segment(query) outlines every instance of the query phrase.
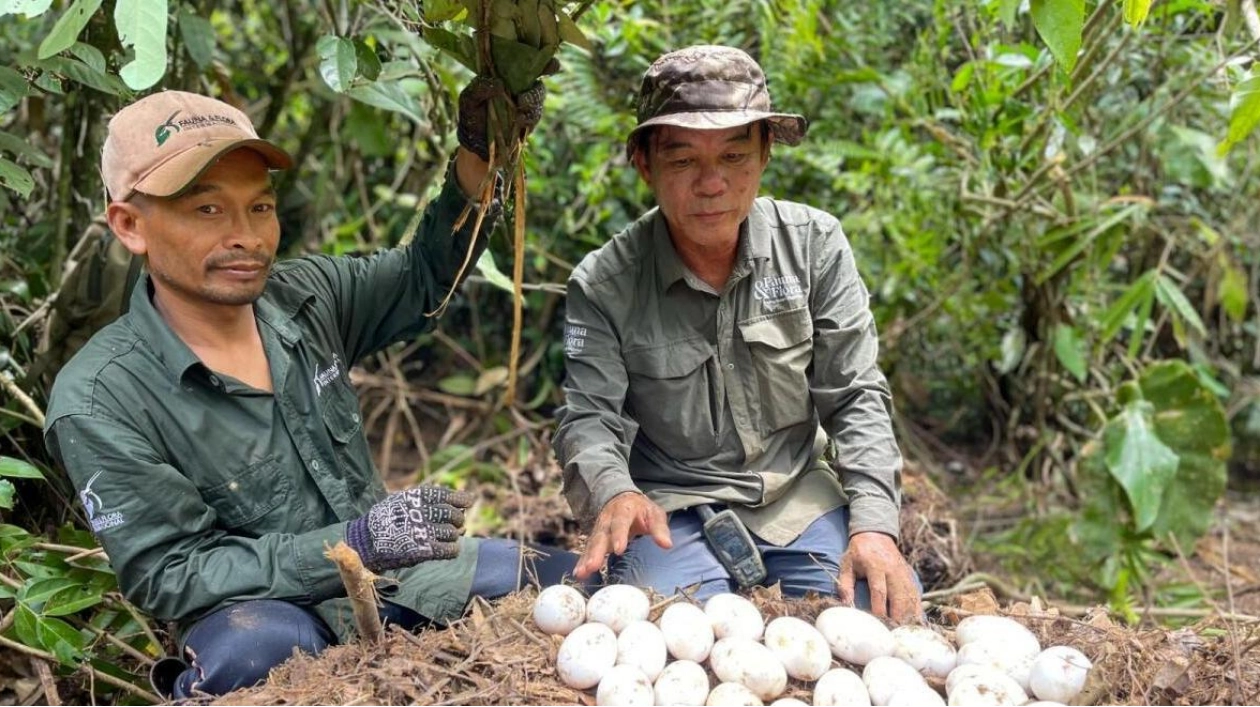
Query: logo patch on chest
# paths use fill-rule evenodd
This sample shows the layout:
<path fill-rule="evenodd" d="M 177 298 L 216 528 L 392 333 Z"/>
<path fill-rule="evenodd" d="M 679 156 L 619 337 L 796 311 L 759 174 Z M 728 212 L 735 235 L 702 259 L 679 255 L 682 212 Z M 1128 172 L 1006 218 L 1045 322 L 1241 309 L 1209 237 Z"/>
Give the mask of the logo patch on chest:
<path fill-rule="evenodd" d="M 799 276 L 795 275 L 765 277 L 755 282 L 753 295 L 754 299 L 766 305 L 773 304 L 801 297 L 803 292 Z"/>
<path fill-rule="evenodd" d="M 331 363 L 325 368 L 317 371 L 313 378 L 313 382 L 317 396 L 322 394 L 323 389 L 337 380 L 343 375 L 342 364 L 338 355 L 334 355 Z"/>

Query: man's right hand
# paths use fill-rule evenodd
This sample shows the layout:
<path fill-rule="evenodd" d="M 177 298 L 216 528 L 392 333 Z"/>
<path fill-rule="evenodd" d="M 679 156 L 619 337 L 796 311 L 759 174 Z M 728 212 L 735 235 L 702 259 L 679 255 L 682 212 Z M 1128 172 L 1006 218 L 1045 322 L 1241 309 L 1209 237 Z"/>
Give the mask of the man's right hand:
<path fill-rule="evenodd" d="M 366 568 L 374 572 L 411 566 L 429 560 L 454 558 L 459 552 L 458 539 L 462 531 L 464 512 L 475 500 L 470 493 L 440 487 L 429 486 L 415 488 L 392 494 L 372 506 L 365 515 L 349 523 L 346 530 L 346 541 L 360 556 Z"/>
<path fill-rule="evenodd" d="M 609 553 L 619 555 L 624 553 L 631 539 L 649 533 L 659 547 L 667 549 L 673 547 L 666 514 L 662 508 L 639 492 L 625 492 L 616 496 L 604 505 L 587 539 L 586 547 L 575 568 L 575 576 L 579 579 L 584 579 L 603 568 Z"/>

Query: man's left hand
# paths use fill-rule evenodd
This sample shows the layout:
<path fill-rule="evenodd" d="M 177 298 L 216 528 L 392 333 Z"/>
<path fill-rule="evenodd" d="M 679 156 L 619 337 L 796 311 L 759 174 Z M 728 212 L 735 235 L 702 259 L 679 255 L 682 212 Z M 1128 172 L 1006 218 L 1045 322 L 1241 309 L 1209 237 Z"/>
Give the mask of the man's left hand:
<path fill-rule="evenodd" d="M 849 546 L 842 558 L 837 584 L 841 599 L 850 605 L 853 604 L 855 585 L 858 578 L 866 578 L 870 590 L 872 614 L 882 618 L 891 617 L 894 623 L 901 624 L 916 620 L 920 613 L 920 597 L 911 569 L 891 536 L 878 532 L 861 532 L 851 536 Z"/>

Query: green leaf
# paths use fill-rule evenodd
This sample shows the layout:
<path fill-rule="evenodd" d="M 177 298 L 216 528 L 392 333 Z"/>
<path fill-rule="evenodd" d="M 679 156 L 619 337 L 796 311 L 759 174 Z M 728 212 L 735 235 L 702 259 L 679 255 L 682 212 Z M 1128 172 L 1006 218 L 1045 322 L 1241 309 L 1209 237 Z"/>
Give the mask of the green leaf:
<path fill-rule="evenodd" d="M 1054 351 L 1060 363 L 1080 382 L 1084 382 L 1088 374 L 1087 365 L 1084 354 L 1084 347 L 1078 332 L 1075 328 L 1065 324 L 1057 324 L 1054 331 Z"/>
<path fill-rule="evenodd" d="M 37 615 L 23 603 L 17 603 L 13 609 L 14 615 L 14 628 L 18 638 L 22 643 L 32 646 L 38 646 L 39 642 L 38 627 L 37 628 L 38 619 Z"/>
<path fill-rule="evenodd" d="M 1149 13 L 1153 0 L 1123 0 L 1123 10 L 1124 20 L 1131 26 L 1136 28 L 1145 21 Z"/>
<path fill-rule="evenodd" d="M 71 54 L 80 60 L 91 69 L 98 72 L 105 73 L 107 68 L 106 60 L 102 52 L 94 46 L 83 42 L 76 42 L 70 49 Z"/>
<path fill-rule="evenodd" d="M 100 7 L 102 0 L 75 0 L 70 6 L 58 19 L 50 32 L 41 43 L 38 49 L 37 55 L 40 60 L 45 59 L 60 53 L 75 44 L 80 33 Z"/>
<path fill-rule="evenodd" d="M 121 95 L 128 92 L 127 87 L 116 77 L 102 72 L 96 71 L 81 61 L 63 56 L 55 56 L 39 63 L 41 67 L 102 92 L 112 95 Z"/>
<path fill-rule="evenodd" d="M 167 0 L 118 0 L 115 7 L 114 18 L 120 41 L 123 47 L 134 47 L 134 59 L 120 69 L 119 74 L 125 83 L 133 90 L 143 90 L 156 84 L 166 72 L 168 60 L 166 48 L 168 13 Z"/>
<path fill-rule="evenodd" d="M 1226 314 L 1234 323 L 1242 323 L 1246 316 L 1248 304 L 1248 289 L 1247 274 L 1238 266 L 1222 258 L 1222 264 L 1223 274 L 1219 283 L 1217 295 Z"/>
<path fill-rule="evenodd" d="M 428 43 L 451 56 L 471 71 L 478 72 L 477 55 L 477 49 L 473 39 L 465 34 L 457 35 L 444 29 L 433 27 L 424 27 L 423 36 Z"/>
<path fill-rule="evenodd" d="M 370 46 L 362 40 L 354 40 L 353 44 L 355 49 L 358 73 L 370 81 L 376 81 L 381 72 L 382 65 L 376 51 Z"/>
<path fill-rule="evenodd" d="M 1231 117 L 1227 136 L 1217 148 L 1218 154 L 1223 155 L 1228 153 L 1235 145 L 1248 137 L 1260 123 L 1260 73 L 1240 83 L 1235 89 L 1231 99 Z"/>
<path fill-rule="evenodd" d="M 7 66 L 0 65 L 0 113 L 6 113 L 14 107 L 23 98 L 29 93 L 29 88 L 26 80 L 22 74 Z"/>
<path fill-rule="evenodd" d="M 102 600 L 101 591 L 88 585 L 76 584 L 76 586 L 68 588 L 49 598 L 45 604 L 42 613 L 46 616 L 64 616 L 74 614 L 82 610 L 99 604 Z"/>
<path fill-rule="evenodd" d="M 356 73 L 357 59 L 354 44 L 349 40 L 332 35 L 324 35 L 317 41 L 317 49 L 320 59 L 320 73 L 326 84 L 335 92 L 344 93 L 350 88 Z"/>
<path fill-rule="evenodd" d="M 491 35 L 491 53 L 496 71 L 510 93 L 516 96 L 533 84 L 542 74 L 545 67 L 555 53 L 555 47 L 540 49 L 515 41 Z"/>
<path fill-rule="evenodd" d="M 38 640 L 38 645 L 57 656 L 62 663 L 72 667 L 82 657 L 85 644 L 84 636 L 76 629 L 61 619 L 40 616 L 35 618 Z"/>
<path fill-rule="evenodd" d="M 508 277 L 498 268 L 492 253 L 487 248 L 482 254 L 476 264 L 477 269 L 482 276 L 492 285 L 509 293 L 515 293 L 513 281 Z"/>
<path fill-rule="evenodd" d="M 4 158 L 0 158 L 0 185 L 15 192 L 24 199 L 29 197 L 35 186 L 33 177 L 27 170 Z"/>
<path fill-rule="evenodd" d="M 38 73 L 33 82 L 36 87 L 45 92 L 56 95 L 64 95 L 64 90 L 60 78 L 53 73 L 46 70 Z"/>
<path fill-rule="evenodd" d="M 422 109 L 416 99 L 406 92 L 403 81 L 377 81 L 372 83 L 356 86 L 344 93 L 354 99 L 375 107 L 399 113 L 419 124 L 424 124 L 426 121 L 422 114 Z"/>
<path fill-rule="evenodd" d="M 187 53 L 199 67 L 204 69 L 209 66 L 212 60 L 216 42 L 215 34 L 211 23 L 206 19 L 188 10 L 185 6 L 181 6 L 177 16 L 177 24 Z"/>
<path fill-rule="evenodd" d="M 1113 339 L 1135 309 L 1139 309 L 1152 300 L 1154 295 L 1155 279 L 1158 273 L 1153 270 L 1146 273 L 1130 285 L 1126 291 L 1104 314 L 1100 322 L 1102 328 L 1101 339 L 1105 342 Z M 1134 336 L 1140 339 L 1146 321 L 1137 322 Z"/>
<path fill-rule="evenodd" d="M 35 479 L 43 480 L 45 476 L 38 468 L 22 460 L 5 456 L 0 456 L 0 477 Z"/>
<path fill-rule="evenodd" d="M 438 383 L 438 388 L 447 394 L 466 397 L 473 395 L 476 388 L 476 380 L 470 376 L 460 374 L 441 379 Z"/>
<path fill-rule="evenodd" d="M 1175 281 L 1161 273 L 1156 283 L 1156 295 L 1160 302 L 1172 312 L 1179 319 L 1183 321 L 1196 331 L 1201 336 L 1207 336 L 1206 328 L 1197 312 L 1185 296 Z"/>
<path fill-rule="evenodd" d="M 52 3 L 52 0 L 0 0 L 0 17 L 10 14 L 20 14 L 29 19 L 41 15 L 48 10 Z"/>
<path fill-rule="evenodd" d="M 77 587 L 78 583 L 65 577 L 58 576 L 44 579 L 38 579 L 30 582 L 19 591 L 18 600 L 24 602 L 34 610 L 40 611 L 45 603 L 61 592 Z"/>
<path fill-rule="evenodd" d="M 1105 462 L 1106 468 L 1126 492 L 1134 518 L 1135 529 L 1140 532 L 1150 528 L 1157 518 L 1164 491 L 1178 469 L 1179 456 L 1158 438 L 1154 431 L 1154 406 L 1145 400 L 1131 402 L 1104 430 Z"/>
<path fill-rule="evenodd" d="M 1085 17 L 1084 8 L 1084 0 L 1031 0 L 1030 8 L 1035 28 L 1055 58 L 1065 71 L 1071 71 L 1075 65 L 1078 51 L 1081 45 Z"/>
<path fill-rule="evenodd" d="M 458 19 L 466 12 L 465 6 L 458 0 L 426 0 L 423 4 L 423 11 L 426 22 L 435 23 Z"/>
<path fill-rule="evenodd" d="M 594 47 L 589 39 L 581 29 L 572 19 L 567 12 L 558 9 L 556 14 L 560 39 L 565 42 L 575 45 L 590 52 L 594 52 Z"/>
<path fill-rule="evenodd" d="M 4 479 L 0 479 L 0 509 L 11 510 L 14 506 L 15 488 L 12 483 Z"/>
<path fill-rule="evenodd" d="M 1008 29 L 1014 29 L 1018 10 L 1021 4 L 1021 0 L 999 0 L 998 5 L 998 17 Z"/>

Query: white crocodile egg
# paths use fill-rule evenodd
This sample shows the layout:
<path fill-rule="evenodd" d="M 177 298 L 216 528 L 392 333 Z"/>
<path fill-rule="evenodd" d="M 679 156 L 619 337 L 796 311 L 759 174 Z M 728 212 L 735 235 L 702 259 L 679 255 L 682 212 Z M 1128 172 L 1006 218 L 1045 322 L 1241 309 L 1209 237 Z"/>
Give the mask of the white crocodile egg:
<path fill-rule="evenodd" d="M 617 584 L 603 587 L 594 593 L 587 602 L 587 621 L 608 625 L 615 633 L 619 633 L 628 624 L 633 621 L 647 619 L 650 611 L 650 602 L 648 596 L 639 588 L 631 585 Z"/>
<path fill-rule="evenodd" d="M 929 686 L 925 685 L 910 685 L 895 689 L 888 701 L 886 707 L 945 707 L 946 703 L 944 698 Z"/>
<path fill-rule="evenodd" d="M 973 678 L 983 678 L 994 675 L 1008 677 L 1001 669 L 992 665 L 975 663 L 960 663 L 950 672 L 945 681 L 946 695 L 952 694 L 955 686 L 966 680 Z"/>
<path fill-rule="evenodd" d="M 864 666 L 876 657 L 893 655 L 897 644 L 890 631 L 880 619 L 864 611 L 851 607 L 836 606 L 827 609 L 820 613 L 815 622 L 816 627 L 827 641 L 834 656 L 855 665 Z"/>
<path fill-rule="evenodd" d="M 852 707 L 871 707 L 871 699 L 863 679 L 855 672 L 846 668 L 834 668 L 823 674 L 814 685 L 813 704 L 817 706 Z"/>
<path fill-rule="evenodd" d="M 721 683 L 710 692 L 704 705 L 714 707 L 728 707 L 732 706 L 747 707 L 761 707 L 765 703 L 748 688 L 740 683 Z"/>
<path fill-rule="evenodd" d="M 1039 653 L 1041 649 L 1040 643 L 1032 631 L 1017 621 L 1008 617 L 991 615 L 974 615 L 962 619 L 955 629 L 956 641 L 960 648 L 974 642 L 992 640 L 1008 645 L 1010 649 L 1022 653 Z"/>
<path fill-rule="evenodd" d="M 926 680 L 915 668 L 901 659 L 890 656 L 879 656 L 872 659 L 863 669 L 862 677 L 873 705 L 886 705 L 897 690 L 908 686 L 927 685 Z"/>
<path fill-rule="evenodd" d="M 651 682 L 640 669 L 632 665 L 616 665 L 607 672 L 600 681 L 596 693 L 596 704 L 600 706 L 652 706 L 654 702 L 654 695 Z"/>
<path fill-rule="evenodd" d="M 615 665 L 617 654 L 617 638 L 610 627 L 600 623 L 588 623 L 576 628 L 565 637 L 559 649 L 556 662 L 558 675 L 564 684 L 575 689 L 587 689 L 597 685 L 605 673 Z"/>
<path fill-rule="evenodd" d="M 1012 678 L 1000 673 L 964 679 L 958 682 L 949 694 L 948 703 L 949 707 L 994 707 L 1025 704 L 1028 700 L 1028 696 Z"/>
<path fill-rule="evenodd" d="M 676 660 L 666 665 L 654 684 L 655 704 L 666 707 L 684 705 L 702 705 L 706 700 L 710 691 L 709 677 L 703 666 L 692 660 Z"/>
<path fill-rule="evenodd" d="M 810 707 L 808 704 L 798 699 L 789 697 L 783 697 L 785 698 L 780 698 L 771 703 L 770 707 Z"/>
<path fill-rule="evenodd" d="M 914 667 L 922 674 L 928 677 L 945 678 L 955 666 L 957 661 L 956 651 L 945 637 L 926 626 L 907 625 L 894 628 L 891 633 L 897 644 L 894 656 L 902 659 Z"/>
<path fill-rule="evenodd" d="M 712 624 L 707 614 L 699 607 L 689 603 L 679 602 L 667 606 L 658 620 L 668 653 L 677 659 L 694 661 L 700 663 L 707 660 L 715 639 Z"/>
<path fill-rule="evenodd" d="M 972 664 L 989 665 L 1008 675 L 1026 692 L 1033 661 L 1039 652 L 1028 652 L 1031 646 L 1022 642 L 1009 644 L 999 639 L 988 638 L 963 645 L 957 652 L 957 665 Z"/>
<path fill-rule="evenodd" d="M 749 638 L 729 637 L 720 640 L 715 644 L 710 657 L 710 667 L 721 682 L 736 682 L 745 685 L 761 700 L 772 700 L 783 693 L 787 684 L 787 676 L 784 666 L 767 647 Z"/>
<path fill-rule="evenodd" d="M 761 613 L 749 599 L 735 593 L 720 593 L 709 598 L 705 604 L 704 610 L 711 620 L 715 637 L 719 639 L 734 636 L 739 636 L 760 641 L 764 632 L 765 621 Z"/>
<path fill-rule="evenodd" d="M 827 641 L 815 627 L 807 622 L 795 617 L 783 616 L 771 620 L 765 628 L 764 643 L 782 662 L 788 675 L 796 679 L 807 681 L 817 680 L 831 667 L 832 657 Z"/>
<path fill-rule="evenodd" d="M 1050 646 L 1041 652 L 1034 661 L 1030 671 L 1029 684 L 1032 692 L 1038 699 L 1065 703 L 1071 702 L 1082 689 L 1092 665 L 1091 661 L 1078 649 L 1068 646 Z"/>
<path fill-rule="evenodd" d="M 547 634 L 566 635 L 586 621 L 586 599 L 579 591 L 571 586 L 558 584 L 547 587 L 540 592 L 534 604 L 533 619 L 538 628 Z"/>
<path fill-rule="evenodd" d="M 655 624 L 646 620 L 630 622 L 618 635 L 617 640 L 618 646 L 617 665 L 635 665 L 645 673 L 650 682 L 658 677 L 666 662 L 666 646 L 662 632 Z"/>

